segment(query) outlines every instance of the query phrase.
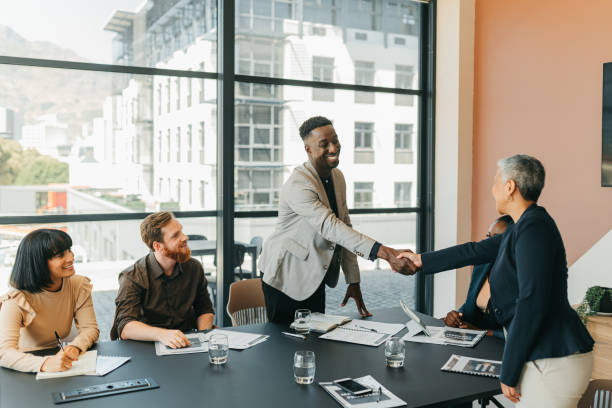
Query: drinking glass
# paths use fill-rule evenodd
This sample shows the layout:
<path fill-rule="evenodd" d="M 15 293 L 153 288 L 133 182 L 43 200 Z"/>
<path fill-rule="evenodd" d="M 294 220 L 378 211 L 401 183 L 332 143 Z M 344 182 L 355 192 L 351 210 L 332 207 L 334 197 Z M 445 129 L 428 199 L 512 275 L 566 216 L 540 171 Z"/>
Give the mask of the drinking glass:
<path fill-rule="evenodd" d="M 386 341 L 385 346 L 385 358 L 387 366 L 395 368 L 404 366 L 405 354 L 405 345 L 403 340 L 399 337 L 391 337 Z"/>
<path fill-rule="evenodd" d="M 297 384 L 310 384 L 314 381 L 315 371 L 315 355 L 313 351 L 296 351 L 294 355 L 294 378 Z"/>
<path fill-rule="evenodd" d="M 299 333 L 304 334 L 308 334 L 310 331 L 311 315 L 311 311 L 307 309 L 299 309 L 295 311 L 294 330 Z"/>
<path fill-rule="evenodd" d="M 209 362 L 216 365 L 221 365 L 226 363 L 228 358 L 228 337 L 224 334 L 216 334 L 209 337 Z"/>

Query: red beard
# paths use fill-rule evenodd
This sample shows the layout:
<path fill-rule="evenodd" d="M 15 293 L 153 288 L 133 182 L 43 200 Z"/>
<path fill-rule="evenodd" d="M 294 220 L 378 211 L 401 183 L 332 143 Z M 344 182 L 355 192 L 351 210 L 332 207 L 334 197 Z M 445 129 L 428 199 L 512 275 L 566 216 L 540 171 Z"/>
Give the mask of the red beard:
<path fill-rule="evenodd" d="M 186 247 L 175 249 L 177 250 L 171 250 L 166 247 L 162 248 L 162 254 L 167 257 L 173 259 L 179 263 L 184 263 L 190 259 L 191 255 L 191 251 L 189 247 L 185 246 Z"/>

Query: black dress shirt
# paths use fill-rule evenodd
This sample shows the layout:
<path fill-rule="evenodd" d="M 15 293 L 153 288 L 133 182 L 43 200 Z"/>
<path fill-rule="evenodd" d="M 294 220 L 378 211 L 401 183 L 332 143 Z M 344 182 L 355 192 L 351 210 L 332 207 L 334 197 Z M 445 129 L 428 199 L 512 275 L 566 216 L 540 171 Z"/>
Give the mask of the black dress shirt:
<path fill-rule="evenodd" d="M 132 266 L 120 273 L 119 278 L 120 287 L 115 301 L 116 309 L 113 326 L 111 330 L 111 339 L 117 339 L 128 322 L 136 320 L 152 326 L 168 329 L 177 329 L 185 331 L 197 328 L 197 319 L 201 314 L 214 313 L 212 302 L 207 289 L 207 283 L 201 263 L 192 257 L 183 264 L 176 263 L 173 272 L 170 276 L 165 275 L 153 252 L 140 259 Z"/>
<path fill-rule="evenodd" d="M 422 254 L 423 272 L 428 274 L 475 264 L 494 263 L 490 273 L 491 304 L 495 318 L 508 332 L 502 361 L 501 382 L 512 387 L 516 386 L 525 363 L 539 359 L 563 357 L 576 353 L 590 352 L 593 348 L 593 340 L 569 302 L 567 295 L 567 267 L 566 254 L 561 236 L 555 223 L 545 209 L 534 204 L 526 209 L 516 224 L 509 226 L 505 233 L 479 242 L 472 242 L 438 251 Z"/>

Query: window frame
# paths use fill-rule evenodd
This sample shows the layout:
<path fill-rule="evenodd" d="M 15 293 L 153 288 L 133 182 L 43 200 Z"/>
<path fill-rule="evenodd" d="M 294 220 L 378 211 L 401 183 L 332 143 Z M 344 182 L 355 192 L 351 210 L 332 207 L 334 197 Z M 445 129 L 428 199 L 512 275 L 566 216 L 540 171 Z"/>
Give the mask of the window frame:
<path fill-rule="evenodd" d="M 234 196 L 235 87 L 236 83 L 245 83 L 278 86 L 294 86 L 333 90 L 339 89 L 371 94 L 382 93 L 401 95 L 412 95 L 418 104 L 419 127 L 417 131 L 418 149 L 417 205 L 413 207 L 353 209 L 352 214 L 417 213 L 417 253 L 433 249 L 434 160 L 435 70 L 435 32 L 436 0 L 419 2 L 419 61 L 417 72 L 419 80 L 416 89 L 404 89 L 361 84 L 299 80 L 241 74 L 236 74 L 235 35 L 237 31 L 236 0 L 217 0 L 217 72 L 209 72 L 202 70 L 180 70 L 111 64 L 107 64 L 6 56 L 0 55 L 0 65 L 10 65 L 144 75 L 168 77 L 165 85 L 160 81 L 158 88 L 160 95 L 157 111 L 160 116 L 174 114 L 176 106 L 181 106 L 180 89 L 173 90 L 172 77 L 178 78 L 178 88 L 183 78 L 196 78 L 200 81 L 199 100 L 204 100 L 204 79 L 217 80 L 217 163 L 219 163 L 217 175 L 217 211 L 175 211 L 176 218 L 205 217 L 217 217 L 218 292 L 216 308 L 223 317 L 219 324 L 230 324 L 228 316 L 224 312 L 231 282 L 229 274 L 222 274 L 223 264 L 230 264 L 234 242 L 234 219 L 276 217 L 277 211 L 235 211 Z M 67 222 L 82 222 L 136 220 L 148 216 L 147 212 L 127 213 L 96 213 L 18 216 L 0 216 L 0 224 L 47 224 Z M 429 314 L 433 311 L 433 278 L 418 275 L 417 280 L 416 309 Z M 166 152 L 169 163 L 172 156 L 169 144 Z M 331 23 L 335 23 L 337 11 L 333 11 Z M 172 196 L 172 190 L 168 179 L 168 195 Z M 167 54 L 167 50 L 161 49 L 158 53 Z M 159 183 L 163 189 L 164 181 L 160 178 Z M 169 128 L 167 137 L 171 140 L 171 132 Z M 163 159 L 163 147 L 159 157 Z M 270 19 L 274 25 L 274 14 Z"/>

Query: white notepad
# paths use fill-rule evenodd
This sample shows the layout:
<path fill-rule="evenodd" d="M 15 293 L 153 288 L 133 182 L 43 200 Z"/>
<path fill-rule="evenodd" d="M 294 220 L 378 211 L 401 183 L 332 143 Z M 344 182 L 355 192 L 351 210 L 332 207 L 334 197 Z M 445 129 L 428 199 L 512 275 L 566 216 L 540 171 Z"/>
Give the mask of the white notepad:
<path fill-rule="evenodd" d="M 111 356 L 97 356 L 96 373 L 88 373 L 85 375 L 99 376 L 103 376 L 116 369 L 127 362 L 131 359 L 131 357 Z"/>
<path fill-rule="evenodd" d="M 215 329 L 206 334 L 206 340 L 210 339 L 210 336 L 217 334 L 225 334 L 228 338 L 228 344 L 230 349 L 235 349 L 239 350 L 246 349 L 263 342 L 267 340 L 269 336 L 265 335 L 233 331 L 227 330 Z"/>
<path fill-rule="evenodd" d="M 41 372 L 37 373 L 36 378 L 37 380 L 44 379 L 68 377 L 73 376 L 95 374 L 97 365 L 97 350 L 90 350 L 79 356 L 78 360 L 74 361 L 71 368 L 65 371 L 55 372 Z"/>

